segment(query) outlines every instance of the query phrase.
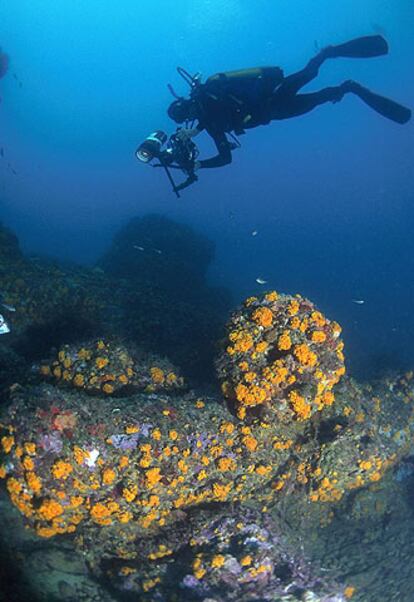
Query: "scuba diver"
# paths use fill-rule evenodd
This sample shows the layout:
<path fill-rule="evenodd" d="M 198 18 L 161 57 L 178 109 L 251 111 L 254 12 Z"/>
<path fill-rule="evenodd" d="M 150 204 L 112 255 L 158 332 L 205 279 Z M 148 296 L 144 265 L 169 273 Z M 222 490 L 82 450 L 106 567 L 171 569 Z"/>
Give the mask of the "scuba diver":
<path fill-rule="evenodd" d="M 324 48 L 300 71 L 285 77 L 280 67 L 263 67 L 215 74 L 202 83 L 199 74 L 192 76 L 182 68 L 177 69 L 179 73 L 191 87 L 189 98 L 179 97 L 169 85 L 169 89 L 176 98 L 168 108 L 168 115 L 178 124 L 185 124 L 176 134 L 177 143 L 188 144 L 194 136 L 205 130 L 212 138 L 219 154 L 211 158 L 200 161 L 194 158 L 191 181 L 187 185 L 196 180 L 195 171 L 200 168 L 210 168 L 219 167 L 231 163 L 233 150 L 240 145 L 233 134 L 240 135 L 246 130 L 275 121 L 303 115 L 328 102 L 337 103 L 347 94 L 354 94 L 379 114 L 399 124 L 406 124 L 411 117 L 411 110 L 389 99 L 372 92 L 355 81 L 349 80 L 338 86 L 324 88 L 316 92 L 306 93 L 298 93 L 302 88 L 317 77 L 320 67 L 326 60 L 340 57 L 355 58 L 369 58 L 388 54 L 388 45 L 385 39 L 379 35 L 359 37 L 346 43 Z"/>

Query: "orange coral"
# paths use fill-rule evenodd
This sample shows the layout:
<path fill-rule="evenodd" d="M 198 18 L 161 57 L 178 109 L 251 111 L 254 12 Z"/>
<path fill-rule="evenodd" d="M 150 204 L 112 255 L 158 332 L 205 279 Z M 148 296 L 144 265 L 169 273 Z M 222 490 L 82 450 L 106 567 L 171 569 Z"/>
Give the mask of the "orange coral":
<path fill-rule="evenodd" d="M 39 515 L 45 520 L 49 521 L 63 514 L 63 508 L 61 504 L 51 499 L 43 501 L 41 505 L 38 510 Z"/>
<path fill-rule="evenodd" d="M 303 344 L 295 346 L 294 353 L 296 357 L 302 365 L 308 367 L 312 367 L 316 365 L 317 361 L 317 355 L 313 352 L 310 349 L 307 344 Z"/>
<path fill-rule="evenodd" d="M 252 315 L 252 319 L 258 324 L 264 328 L 268 328 L 272 325 L 273 319 L 273 312 L 269 308 L 265 307 L 260 307 L 254 311 Z"/>
<path fill-rule="evenodd" d="M 71 464 L 62 460 L 58 460 L 52 465 L 51 471 L 54 477 L 58 479 L 62 479 L 66 480 L 73 470 L 73 468 Z"/>

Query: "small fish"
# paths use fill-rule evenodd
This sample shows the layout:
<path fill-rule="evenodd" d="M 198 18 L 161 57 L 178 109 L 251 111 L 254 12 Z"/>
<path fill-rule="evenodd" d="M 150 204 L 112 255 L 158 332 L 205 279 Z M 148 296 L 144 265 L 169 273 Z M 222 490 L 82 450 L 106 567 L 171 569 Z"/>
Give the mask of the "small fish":
<path fill-rule="evenodd" d="M 12 306 L 4 302 L 3 299 L 4 297 L 2 293 L 0 291 L 0 306 L 4 307 L 7 310 L 11 312 L 15 312 L 16 311 L 15 307 Z"/>
<path fill-rule="evenodd" d="M 257 279 L 256 277 L 256 282 L 261 285 L 263 285 L 267 283 L 267 281 L 260 277 L 258 277 Z"/>
<path fill-rule="evenodd" d="M 16 310 L 16 308 L 10 305 L 3 303 L 1 303 L 2 307 L 3 307 L 7 310 L 11 312 L 15 312 Z"/>
<path fill-rule="evenodd" d="M 0 335 L 2 334 L 6 334 L 10 332 L 10 329 L 7 323 L 2 315 L 0 313 Z"/>
<path fill-rule="evenodd" d="M 133 248 L 138 250 L 142 252 L 143 251 L 145 250 L 144 247 L 136 245 L 133 245 Z"/>
<path fill-rule="evenodd" d="M 365 303 L 365 301 L 361 299 L 352 299 L 351 301 L 356 304 L 361 305 Z"/>
<path fill-rule="evenodd" d="M 159 254 L 162 254 L 162 251 L 159 249 L 155 249 L 154 247 L 154 251 Z"/>
<path fill-rule="evenodd" d="M 257 236 L 258 232 L 257 230 L 253 230 L 251 233 L 251 234 L 253 237 Z"/>

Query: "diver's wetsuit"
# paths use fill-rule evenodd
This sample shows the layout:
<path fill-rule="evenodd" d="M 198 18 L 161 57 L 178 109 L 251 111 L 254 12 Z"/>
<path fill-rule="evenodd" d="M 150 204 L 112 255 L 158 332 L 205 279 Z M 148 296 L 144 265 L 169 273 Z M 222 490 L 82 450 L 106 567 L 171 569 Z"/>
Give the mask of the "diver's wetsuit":
<path fill-rule="evenodd" d="M 399 124 L 406 124 L 411 119 L 411 110 L 387 98 L 374 93 L 352 80 L 348 80 L 338 86 L 325 88 L 313 93 L 298 94 L 299 90 L 315 78 L 318 74 L 320 67 L 326 59 L 340 57 L 367 58 L 388 53 L 388 45 L 381 36 L 369 36 L 356 39 L 344 44 L 328 47 L 320 51 L 301 71 L 285 77 L 278 67 L 261 68 L 260 88 L 245 89 L 243 101 L 237 106 L 237 92 L 225 94 L 214 92 L 214 85 L 225 79 L 225 74 L 211 77 L 205 84 L 205 93 L 201 95 L 198 101 L 198 120 L 197 131 L 206 130 L 213 139 L 219 154 L 211 159 L 200 161 L 200 167 L 205 168 L 219 167 L 230 163 L 232 146 L 226 138 L 226 132 L 243 133 L 244 130 L 267 124 L 274 120 L 286 119 L 302 115 L 327 102 L 339 102 L 346 93 L 353 93 L 379 114 Z"/>
<path fill-rule="evenodd" d="M 225 107 L 220 99 L 216 100 L 207 98 L 200 103 L 202 113 L 199 119 L 197 127 L 198 132 L 204 130 L 212 137 L 219 154 L 212 158 L 200 161 L 200 168 L 211 168 L 223 166 L 231 162 L 231 146 L 224 132 L 228 132 L 254 128 L 260 125 L 265 125 L 274 120 L 280 120 L 298 116 L 310 112 L 316 107 L 327 102 L 338 102 L 348 90 L 344 84 L 334 87 L 327 87 L 317 92 L 305 94 L 296 94 L 300 89 L 314 79 L 318 74 L 320 65 L 329 57 L 329 48 L 319 53 L 300 71 L 282 79 L 266 98 L 250 105 L 248 118 L 238 122 L 234 111 Z M 274 67 L 280 72 L 279 68 Z"/>

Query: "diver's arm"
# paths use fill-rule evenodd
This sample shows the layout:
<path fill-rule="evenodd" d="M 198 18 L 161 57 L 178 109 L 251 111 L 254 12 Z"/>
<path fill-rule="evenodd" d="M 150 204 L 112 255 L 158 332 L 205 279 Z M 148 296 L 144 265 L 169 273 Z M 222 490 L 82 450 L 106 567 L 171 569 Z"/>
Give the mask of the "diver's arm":
<path fill-rule="evenodd" d="M 225 133 L 220 134 L 212 136 L 219 154 L 209 159 L 199 161 L 199 168 L 212 168 L 224 166 L 232 162 L 231 146 L 226 137 Z"/>

